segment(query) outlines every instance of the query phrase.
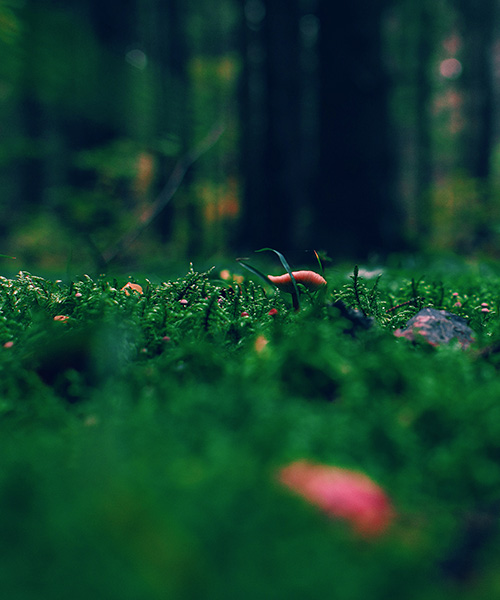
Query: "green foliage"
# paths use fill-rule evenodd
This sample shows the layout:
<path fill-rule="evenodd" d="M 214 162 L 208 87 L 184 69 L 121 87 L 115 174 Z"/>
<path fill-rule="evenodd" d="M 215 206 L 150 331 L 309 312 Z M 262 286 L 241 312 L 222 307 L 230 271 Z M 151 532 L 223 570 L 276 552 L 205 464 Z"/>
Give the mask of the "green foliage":
<path fill-rule="evenodd" d="M 380 316 L 378 308 L 384 305 L 377 303 L 378 297 L 378 286 L 380 275 L 376 279 L 370 290 L 365 283 L 364 277 L 360 275 L 359 267 L 355 265 L 353 273 L 350 277 L 352 283 L 344 285 L 342 290 L 338 294 L 338 299 L 344 300 L 348 305 L 353 307 L 362 312 L 364 316 Z"/>
<path fill-rule="evenodd" d="M 22 24 L 16 11 L 23 3 L 19 0 L 0 0 L 0 41 L 4 44 L 11 45 L 17 42 L 22 29 Z"/>
<path fill-rule="evenodd" d="M 197 599 L 206 598 L 373 598 L 476 600 L 496 597 L 500 588 L 498 573 L 500 474 L 500 382 L 495 348 L 500 344 L 497 268 L 460 264 L 455 270 L 426 267 L 425 274 L 389 269 L 374 273 L 364 269 L 326 271 L 329 290 L 322 306 L 313 295 L 302 294 L 301 311 L 293 311 L 286 294 L 250 281 L 218 280 L 213 270 L 201 273 L 192 268 L 181 278 L 159 282 L 83 277 L 69 282 L 51 281 L 22 271 L 15 279 L 0 278 L 0 434 L 2 441 L 0 464 L 0 587 L 11 598 Z M 300 457 L 362 471 L 383 486 L 397 510 L 396 522 L 382 538 L 370 541 L 354 538 L 343 523 L 328 518 L 279 487 L 276 469 Z M 394 337 L 393 332 L 424 306 L 444 308 L 468 318 L 478 340 L 467 352 L 453 344 L 436 348 Z M 333 304 L 338 300 L 374 320 L 371 329 L 354 328 Z M 142 292 L 125 283 L 140 283 Z"/>
<path fill-rule="evenodd" d="M 498 222 L 498 208 L 491 202 L 487 200 L 487 186 L 484 181 L 469 176 L 463 172 L 452 173 L 446 180 L 434 185 L 430 192 L 432 199 L 431 222 L 433 234 L 430 244 L 435 250 L 451 249 L 465 254 L 478 246 L 480 235 L 490 231 L 492 223 Z"/>

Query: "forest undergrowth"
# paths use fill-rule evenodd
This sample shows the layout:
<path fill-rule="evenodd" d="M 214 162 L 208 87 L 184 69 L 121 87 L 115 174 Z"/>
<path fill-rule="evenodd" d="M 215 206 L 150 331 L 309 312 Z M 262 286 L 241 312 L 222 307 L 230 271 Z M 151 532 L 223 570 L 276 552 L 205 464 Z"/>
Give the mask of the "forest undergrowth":
<path fill-rule="evenodd" d="M 22 271 L 14 278 L 0 278 L 0 520 L 0 587 L 10 599 L 218 599 L 434 599 L 486 600 L 500 596 L 499 554 L 500 542 L 500 265 L 454 261 L 424 265 L 325 269 L 326 284 L 309 290 L 296 280 L 300 311 L 290 294 L 241 269 L 241 264 L 199 273 L 192 265 L 183 278 L 154 282 L 144 278 L 81 277 L 68 282 L 54 281 Z M 409 321 L 427 307 L 459 316 L 471 333 L 467 344 L 458 336 L 436 342 L 422 331 L 402 336 Z"/>

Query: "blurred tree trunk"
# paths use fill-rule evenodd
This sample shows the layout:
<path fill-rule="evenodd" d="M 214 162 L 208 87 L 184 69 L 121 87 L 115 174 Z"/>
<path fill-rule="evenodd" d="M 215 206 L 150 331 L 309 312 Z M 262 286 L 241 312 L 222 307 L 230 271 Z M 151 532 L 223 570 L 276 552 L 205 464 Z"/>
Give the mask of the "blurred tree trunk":
<path fill-rule="evenodd" d="M 161 140 L 173 136 L 178 141 L 179 151 L 182 155 L 188 151 L 192 135 L 190 102 L 188 84 L 189 77 L 188 72 L 190 56 L 188 34 L 186 25 L 187 13 L 186 3 L 182 0 L 150 0 L 150 10 L 146 12 L 144 38 L 149 42 L 154 71 L 154 80 L 150 82 L 151 86 L 150 93 L 154 93 L 154 121 L 149 140 Z M 194 206 L 175 203 L 163 210 L 156 221 L 156 228 L 159 232 L 163 241 L 170 240 L 174 232 L 174 220 L 182 221 L 182 228 L 196 232 L 200 226 L 198 222 L 199 216 Z M 160 155 L 157 162 L 159 173 L 157 189 L 162 189 L 170 176 L 175 164 L 176 157 Z M 192 234 L 185 242 L 184 252 L 189 255 L 198 251 L 198 237 Z"/>
<path fill-rule="evenodd" d="M 414 202 L 416 206 L 415 215 L 415 233 L 420 241 L 429 234 L 431 213 L 430 198 L 430 191 L 433 180 L 433 150 L 431 116 L 430 112 L 433 89 L 431 68 L 436 39 L 433 33 L 433 19 L 435 15 L 430 4 L 431 0 L 422 0 L 415 5 L 416 10 L 415 21 L 417 29 L 416 60 L 416 73 L 415 82 L 416 86 L 415 113 L 415 185 Z"/>
<path fill-rule="evenodd" d="M 463 142 L 464 153 L 463 162 L 466 171 L 473 177 L 487 181 L 490 174 L 490 163 L 493 146 L 494 122 L 493 51 L 494 36 L 496 28 L 497 4 L 494 0 L 482 0 L 480 6 L 473 0 L 457 0 L 457 7 L 459 12 L 461 33 L 463 40 L 462 62 L 463 68 L 461 82 L 465 95 L 465 114 L 466 126 Z"/>
<path fill-rule="evenodd" d="M 494 196 L 491 177 L 491 164 L 494 145 L 494 135 L 495 119 L 494 102 L 495 94 L 493 61 L 495 36 L 497 27 L 498 3 L 493 0 L 483 0 L 480 6 L 472 0 L 456 0 L 459 33 L 462 40 L 462 48 L 460 54 L 462 65 L 462 73 L 458 83 L 464 97 L 463 118 L 464 128 L 460 136 L 461 150 L 457 166 L 463 170 L 466 177 L 472 177 L 476 191 L 475 197 L 467 199 L 468 205 L 464 210 L 469 210 L 473 215 L 465 228 L 470 231 L 465 251 L 481 248 L 495 251 L 498 245 L 496 232 L 492 229 L 498 213 L 498 204 Z"/>
<path fill-rule="evenodd" d="M 311 231 L 311 245 L 330 251 L 335 256 L 365 256 L 372 252 L 394 250 L 401 239 L 401 223 L 394 205 L 394 186 L 396 145 L 391 135 L 391 125 L 389 115 L 389 97 L 390 83 L 383 61 L 381 21 L 384 13 L 385 3 L 368 0 L 347 3 L 339 11 L 339 5 L 328 0 L 320 0 L 318 11 L 320 22 L 320 150 L 318 188 L 315 203 L 314 225 Z"/>
<path fill-rule="evenodd" d="M 41 142 L 45 133 L 45 124 L 42 107 L 33 96 L 28 83 L 22 90 L 19 104 L 20 120 L 20 131 L 27 150 L 19 161 L 19 180 L 20 186 L 19 193 L 24 211 L 27 206 L 41 206 L 45 182 L 44 171 L 44 155 L 41 151 Z"/>
<path fill-rule="evenodd" d="M 299 57 L 299 4 L 297 0 L 267 0 L 266 5 L 267 16 L 265 29 L 267 53 L 266 71 L 267 87 L 267 130 L 266 141 L 262 154 L 264 162 L 264 210 L 261 216 L 265 237 L 273 247 L 280 248 L 290 253 L 295 250 L 294 231 L 294 217 L 301 200 L 301 168 L 300 161 L 301 127 L 300 106 L 301 84 Z"/>
<path fill-rule="evenodd" d="M 246 185 L 246 200 L 244 208 L 242 237 L 243 243 L 255 247 L 270 246 L 289 253 L 296 249 L 295 231 L 297 208 L 303 200 L 303 172 L 300 164 L 301 130 L 301 74 L 300 69 L 299 0 L 267 0 L 262 3 L 247 3 L 246 44 L 246 78 L 243 107 L 243 131 L 245 152 L 243 168 Z"/>
<path fill-rule="evenodd" d="M 100 60 L 93 74 L 95 80 L 87 82 L 88 90 L 83 93 L 88 94 L 89 112 L 83 116 L 76 111 L 65 118 L 64 126 L 70 147 L 74 151 L 91 148 L 106 144 L 120 136 L 126 117 L 128 99 L 127 72 L 125 58 L 131 42 L 135 37 L 134 24 L 134 11 L 136 0 L 125 0 L 121 3 L 117 0 L 90 0 L 83 6 L 79 0 L 72 0 L 66 4 L 72 8 L 73 14 L 81 19 L 82 26 L 89 27 L 98 44 Z M 72 183 L 80 184 L 79 178 L 87 175 L 77 172 L 72 175 L 73 179 Z"/>
<path fill-rule="evenodd" d="M 240 172 L 244 182 L 241 221 L 239 229 L 239 247 L 246 252 L 254 250 L 261 246 L 267 245 L 259 231 L 264 205 L 262 198 L 264 186 L 261 165 L 261 149 L 264 145 L 265 133 L 265 86 L 263 74 L 263 67 L 265 59 L 265 50 L 262 32 L 265 9 L 263 3 L 253 3 L 246 1 L 240 16 L 239 52 L 243 59 L 242 74 L 238 91 L 241 129 L 240 156 Z"/>
<path fill-rule="evenodd" d="M 18 104 L 19 118 L 19 134 L 26 148 L 18 162 L 16 171 L 19 184 L 18 193 L 21 201 L 18 205 L 22 210 L 26 210 L 26 206 L 39 207 L 42 201 L 44 185 L 44 155 L 40 151 L 40 143 L 44 134 L 44 122 L 42 106 L 35 92 L 35 81 L 39 66 L 38 61 L 40 39 L 37 20 L 37 3 L 33 0 L 27 0 L 23 7 L 24 25 L 24 38 L 22 42 L 24 54 L 24 61 L 20 78 L 20 96 Z"/>
<path fill-rule="evenodd" d="M 391 92 L 397 149 L 397 163 L 398 199 L 403 210 L 405 235 L 407 239 L 417 245 L 429 231 L 431 218 L 430 193 L 433 184 L 435 151 L 433 138 L 432 105 L 434 89 L 436 44 L 447 32 L 443 25 L 442 15 L 437 13 L 434 0 L 404 0 L 392 3 L 387 18 L 385 30 L 387 59 L 391 69 Z"/>

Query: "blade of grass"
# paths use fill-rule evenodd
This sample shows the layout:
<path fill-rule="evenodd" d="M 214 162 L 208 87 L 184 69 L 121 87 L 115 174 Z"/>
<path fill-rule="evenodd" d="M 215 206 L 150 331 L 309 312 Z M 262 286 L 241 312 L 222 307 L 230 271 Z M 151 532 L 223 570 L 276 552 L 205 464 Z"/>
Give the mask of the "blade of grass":
<path fill-rule="evenodd" d="M 266 275 L 256 268 L 249 264 L 243 261 L 245 261 L 249 259 L 240 258 L 236 258 L 236 261 L 249 271 L 256 275 L 262 279 L 267 283 L 270 285 L 274 286 L 274 285 L 269 279 Z"/>
<path fill-rule="evenodd" d="M 269 251 L 274 252 L 279 258 L 283 266 L 289 275 L 293 286 L 292 298 L 292 302 L 295 310 L 299 310 L 300 308 L 299 292 L 297 284 L 295 278 L 289 265 L 284 256 L 278 251 L 274 249 L 270 248 L 263 248 L 256 251 L 256 252 L 260 252 Z"/>
<path fill-rule="evenodd" d="M 315 250 L 313 250 L 314 253 L 319 265 L 321 275 L 324 276 L 324 269 L 323 264 L 319 255 L 317 251 Z"/>

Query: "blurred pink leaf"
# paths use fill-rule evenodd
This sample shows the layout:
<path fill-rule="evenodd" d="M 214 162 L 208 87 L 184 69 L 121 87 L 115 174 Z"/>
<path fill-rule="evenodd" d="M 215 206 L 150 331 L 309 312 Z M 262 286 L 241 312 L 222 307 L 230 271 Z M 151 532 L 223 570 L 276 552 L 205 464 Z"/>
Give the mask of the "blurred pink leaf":
<path fill-rule="evenodd" d="M 384 491 L 365 474 L 333 466 L 317 464 L 304 460 L 300 460 L 292 463 L 279 471 L 279 481 L 284 485 L 327 513 L 330 517 L 349 521 L 354 531 L 364 537 L 374 537 L 385 532 L 395 517 L 395 513 L 390 501 Z"/>

